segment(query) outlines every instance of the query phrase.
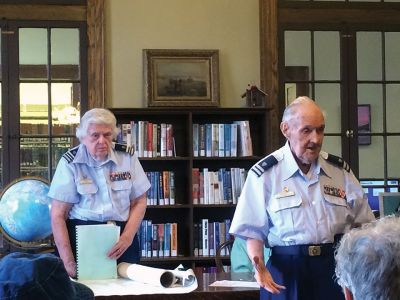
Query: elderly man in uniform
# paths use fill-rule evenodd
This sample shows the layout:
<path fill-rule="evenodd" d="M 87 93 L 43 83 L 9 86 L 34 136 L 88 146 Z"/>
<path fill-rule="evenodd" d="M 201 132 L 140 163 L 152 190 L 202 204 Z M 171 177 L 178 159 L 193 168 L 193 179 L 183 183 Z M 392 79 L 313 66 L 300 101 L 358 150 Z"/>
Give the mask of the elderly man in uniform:
<path fill-rule="evenodd" d="M 122 227 L 119 240 L 110 250 L 108 254 L 110 258 L 132 263 L 137 263 L 140 258 L 139 242 L 137 233 L 146 210 L 146 193 L 150 186 L 148 179 L 135 153 L 130 147 L 112 142 L 118 133 L 115 116 L 107 109 L 94 108 L 85 113 L 76 131 L 77 136 L 81 144 L 65 153 L 59 162 L 51 184 L 48 196 L 53 198 L 51 210 L 51 220 L 53 233 L 58 253 L 69 275 L 75 278 L 76 272 L 75 225 L 84 225 L 103 224 L 111 221 Z"/>
<path fill-rule="evenodd" d="M 325 126 L 324 114 L 313 100 L 307 97 L 299 97 L 285 109 L 280 127 L 287 141 L 284 146 L 254 165 L 248 175 L 237 206 L 230 230 L 231 234 L 247 239 L 247 251 L 256 269 L 255 276 L 261 288 L 260 299 L 314 300 L 332 300 L 345 299 L 341 289 L 334 280 L 334 243 L 339 236 L 359 224 L 373 221 L 374 217 L 361 187 L 348 165 L 340 158 L 321 151 Z M 266 266 L 264 262 L 263 249 L 264 243 L 271 248 L 272 254 Z"/>

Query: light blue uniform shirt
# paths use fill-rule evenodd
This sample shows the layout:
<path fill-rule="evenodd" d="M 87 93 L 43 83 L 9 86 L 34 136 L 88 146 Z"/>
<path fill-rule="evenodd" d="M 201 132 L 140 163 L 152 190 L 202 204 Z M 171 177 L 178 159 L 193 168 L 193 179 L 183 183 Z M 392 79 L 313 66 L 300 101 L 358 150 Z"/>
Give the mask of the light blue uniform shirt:
<path fill-rule="evenodd" d="M 328 154 L 322 151 L 317 161 L 313 163 L 308 174 L 303 174 L 296 162 L 287 142 L 286 145 L 271 154 L 277 162 L 268 168 L 264 166 L 269 157 L 257 162 L 249 172 L 236 208 L 230 229 L 230 233 L 245 239 L 250 238 L 266 241 L 269 246 L 332 243 L 336 234 L 345 233 L 357 223 L 364 223 L 372 221 L 374 217 L 362 188 L 350 169 L 341 167 L 326 160 Z"/>
<path fill-rule="evenodd" d="M 97 221 L 103 222 L 108 220 L 121 221 L 127 221 L 129 214 L 131 201 L 144 194 L 150 188 L 150 183 L 137 157 L 137 154 L 132 155 L 128 153 L 112 149 L 104 162 L 98 162 L 91 157 L 88 152 L 86 147 L 82 144 L 77 147 L 75 156 L 64 155 L 59 162 L 51 184 L 48 196 L 57 200 L 74 204 L 69 213 L 69 219 L 75 219 Z"/>

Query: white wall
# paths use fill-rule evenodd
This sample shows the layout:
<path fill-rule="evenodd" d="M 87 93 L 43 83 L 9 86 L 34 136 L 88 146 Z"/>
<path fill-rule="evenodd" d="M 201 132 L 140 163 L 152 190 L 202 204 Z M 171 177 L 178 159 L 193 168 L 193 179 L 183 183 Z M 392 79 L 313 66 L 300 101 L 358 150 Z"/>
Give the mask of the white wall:
<path fill-rule="evenodd" d="M 245 102 L 241 97 L 249 82 L 259 85 L 260 77 L 259 22 L 259 0 L 106 0 L 105 14 L 106 30 L 105 41 L 106 47 L 106 103 L 108 107 L 146 107 L 143 90 L 143 74 L 142 49 L 219 49 L 220 53 L 219 61 L 220 81 L 220 102 L 222 107 L 243 107 Z"/>

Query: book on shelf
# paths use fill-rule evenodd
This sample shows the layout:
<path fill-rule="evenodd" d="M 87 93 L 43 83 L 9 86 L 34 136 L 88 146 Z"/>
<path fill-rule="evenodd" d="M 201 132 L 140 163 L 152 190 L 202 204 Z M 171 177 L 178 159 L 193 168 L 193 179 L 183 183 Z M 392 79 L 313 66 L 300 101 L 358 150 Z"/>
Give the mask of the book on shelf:
<path fill-rule="evenodd" d="M 145 157 L 152 157 L 153 155 L 153 125 L 151 122 L 147 122 L 147 128 L 146 126 L 147 132 L 147 139 L 146 146 Z"/>
<path fill-rule="evenodd" d="M 172 124 L 167 124 L 166 127 L 166 147 L 167 157 L 173 157 L 174 155 L 174 145 L 173 132 L 173 128 Z"/>
<path fill-rule="evenodd" d="M 194 223 L 193 226 L 193 232 L 194 250 L 194 256 L 199 256 L 199 234 L 198 229 L 199 231 L 199 225 L 198 223 Z"/>
<path fill-rule="evenodd" d="M 237 150 L 238 134 L 238 127 L 236 123 L 232 123 L 231 126 L 231 148 L 230 146 L 231 152 L 231 157 L 236 157 L 238 154 Z"/>
<path fill-rule="evenodd" d="M 199 173 L 199 204 L 203 204 L 205 203 L 204 196 L 204 173 L 205 172 L 201 171 Z"/>
<path fill-rule="evenodd" d="M 198 157 L 199 155 L 199 124 L 195 123 L 192 125 L 193 143 L 193 155 L 194 157 Z"/>
<path fill-rule="evenodd" d="M 147 253 L 146 257 L 152 257 L 152 241 L 153 231 L 152 220 L 146 220 L 147 226 L 146 235 L 147 233 L 146 242 L 146 247 Z"/>
<path fill-rule="evenodd" d="M 201 220 L 202 226 L 202 237 L 201 235 L 202 241 L 202 255 L 205 256 L 209 256 L 209 244 L 208 239 L 209 235 L 208 230 L 208 219 L 203 219 Z"/>
<path fill-rule="evenodd" d="M 158 247 L 158 257 L 164 257 L 164 225 L 166 224 L 157 224 L 157 229 Z"/>
<path fill-rule="evenodd" d="M 178 256 L 178 224 L 176 223 L 171 223 L 171 256 L 175 257 Z"/>
<path fill-rule="evenodd" d="M 199 124 L 199 156 L 203 157 L 206 156 L 206 128 L 205 124 Z"/>
<path fill-rule="evenodd" d="M 169 171 L 162 171 L 163 190 L 164 201 L 164 205 L 169 205 L 170 203 L 170 190 L 169 175 Z"/>
<path fill-rule="evenodd" d="M 169 194 L 170 200 L 169 198 L 170 204 L 171 205 L 175 205 L 176 190 L 175 187 L 175 172 L 173 171 L 169 171 L 169 181 L 170 189 Z"/>
<path fill-rule="evenodd" d="M 225 141 L 224 132 L 225 134 L 224 128 L 224 124 L 220 123 L 218 125 L 218 155 L 216 156 L 223 157 L 225 156 Z"/>
<path fill-rule="evenodd" d="M 159 249 L 158 242 L 159 244 L 158 235 L 158 224 L 152 224 L 152 257 L 157 257 L 158 255 L 158 247 Z"/>
<path fill-rule="evenodd" d="M 171 256 L 171 223 L 168 223 L 164 224 L 164 256 L 167 257 Z"/>
<path fill-rule="evenodd" d="M 192 196 L 193 204 L 199 204 L 199 190 L 200 182 L 199 184 L 200 177 L 200 173 L 199 168 L 193 168 L 192 171 Z"/>
<path fill-rule="evenodd" d="M 212 149 L 213 145 L 212 140 L 212 124 L 205 124 L 205 147 L 206 157 L 212 157 Z"/>
<path fill-rule="evenodd" d="M 230 157 L 231 155 L 231 124 L 224 124 L 224 143 L 225 157 Z"/>
<path fill-rule="evenodd" d="M 209 256 L 214 256 L 215 254 L 215 246 L 214 241 L 215 243 L 214 234 L 214 222 L 208 222 L 208 250 Z"/>
<path fill-rule="evenodd" d="M 250 130 L 250 125 L 248 120 L 244 120 L 242 121 L 235 121 L 238 125 L 238 155 L 241 156 L 252 156 L 253 154 L 252 140 Z"/>
<path fill-rule="evenodd" d="M 141 257 L 145 257 L 147 256 L 146 247 L 147 226 L 147 222 L 146 220 L 142 220 L 139 232 L 139 237 L 141 253 Z"/>

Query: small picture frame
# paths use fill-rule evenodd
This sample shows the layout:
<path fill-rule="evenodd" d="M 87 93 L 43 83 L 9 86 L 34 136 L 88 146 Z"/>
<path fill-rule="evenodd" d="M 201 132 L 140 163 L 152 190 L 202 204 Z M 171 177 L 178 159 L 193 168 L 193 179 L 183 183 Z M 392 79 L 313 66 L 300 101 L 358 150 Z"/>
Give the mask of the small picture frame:
<path fill-rule="evenodd" d="M 371 108 L 370 104 L 359 104 L 357 108 L 358 108 L 358 144 L 361 145 L 370 145 L 371 143 L 371 135 L 369 135 L 371 132 Z M 364 134 L 369 134 L 367 135 L 362 135 Z"/>
<path fill-rule="evenodd" d="M 219 106 L 219 50 L 213 50 L 156 49 L 143 49 L 144 70 L 145 96 L 148 106 L 211 106 L 215 107 Z"/>
<path fill-rule="evenodd" d="M 393 215 L 400 216 L 400 192 L 381 192 L 383 193 L 379 193 L 379 203 L 380 217 L 395 214 Z"/>

